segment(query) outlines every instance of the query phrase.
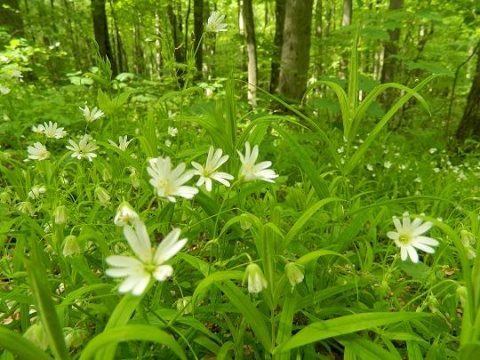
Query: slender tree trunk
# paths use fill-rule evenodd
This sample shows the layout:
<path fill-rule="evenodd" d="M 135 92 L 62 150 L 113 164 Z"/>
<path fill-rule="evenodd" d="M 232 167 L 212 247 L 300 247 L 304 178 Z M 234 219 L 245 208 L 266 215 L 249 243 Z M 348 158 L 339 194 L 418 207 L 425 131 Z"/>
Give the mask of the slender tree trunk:
<path fill-rule="evenodd" d="M 344 0 L 343 5 L 342 27 L 350 26 L 352 22 L 352 18 L 353 6 L 352 0 Z M 340 64 L 339 77 L 343 79 L 346 79 L 347 75 L 348 63 L 348 57 L 349 57 L 348 53 L 344 52 L 340 60 Z"/>
<path fill-rule="evenodd" d="M 115 76 L 118 74 L 117 63 L 114 56 L 110 42 L 109 37 L 108 26 L 105 6 L 106 0 L 91 0 L 91 8 L 93 23 L 95 40 L 98 45 L 100 56 L 108 59 L 111 65 L 112 75 Z"/>
<path fill-rule="evenodd" d="M 273 49 L 272 59 L 271 66 L 270 89 L 270 93 L 274 94 L 277 90 L 279 82 L 281 57 L 283 42 L 283 35 L 285 19 L 285 0 L 276 0 L 275 5 L 275 31 Z"/>
<path fill-rule="evenodd" d="M 158 10 L 155 10 L 155 20 L 154 24 L 155 28 L 155 34 L 156 38 L 155 43 L 155 62 L 156 68 L 155 66 L 157 80 L 158 79 L 160 79 L 162 74 L 161 73 L 162 57 L 161 50 L 162 50 L 160 38 L 161 37 L 160 22 L 160 17 L 158 13 Z"/>
<path fill-rule="evenodd" d="M 174 54 L 175 60 L 177 64 L 185 64 L 185 45 L 183 42 L 184 38 L 182 30 L 182 24 L 181 17 L 175 11 L 172 4 L 170 3 L 167 8 L 168 14 L 169 19 L 172 31 L 174 46 Z M 185 74 L 183 67 L 178 67 L 176 73 L 178 82 L 181 87 L 183 87 L 185 78 L 183 78 Z M 180 13 L 180 11 L 177 12 Z"/>
<path fill-rule="evenodd" d="M 384 61 L 382 69 L 381 78 L 382 83 L 395 82 L 395 75 L 398 67 L 396 58 L 398 54 L 399 50 L 398 44 L 400 37 L 400 28 L 396 28 L 389 31 L 389 40 L 385 43 L 384 48 L 384 56 L 383 61 Z M 397 94 L 394 92 L 384 92 L 382 95 L 382 102 L 385 108 L 388 109 L 390 108 L 393 102 L 393 98 Z M 389 11 L 397 11 L 403 8 L 403 4 L 404 0 L 390 0 Z"/>
<path fill-rule="evenodd" d="M 121 72 L 128 71 L 128 62 L 121 37 L 120 31 L 118 27 L 118 23 L 117 18 L 115 14 L 114 8 L 114 4 L 112 0 L 109 0 L 110 7 L 111 9 L 112 21 L 114 29 L 114 38 L 115 52 L 117 56 L 115 58 L 117 61 L 116 67 L 120 73 Z"/>
<path fill-rule="evenodd" d="M 253 11 L 252 0 L 243 0 L 243 4 L 242 11 L 245 27 L 246 33 L 247 49 L 248 59 L 248 100 L 252 107 L 256 107 L 256 97 L 257 75 L 257 61 L 256 42 Z"/>
<path fill-rule="evenodd" d="M 203 14 L 204 4 L 204 0 L 194 0 L 194 50 L 196 50 L 195 57 L 195 64 L 200 78 L 202 78 L 203 62 L 203 50 L 201 42 L 204 28 Z"/>
<path fill-rule="evenodd" d="M 352 20 L 353 5 L 352 0 L 344 0 L 343 7 L 343 13 L 342 22 L 342 26 L 347 26 L 351 24 Z"/>
<path fill-rule="evenodd" d="M 2 4 L 0 4 L 0 23 L 7 32 L 9 38 L 14 37 L 24 37 L 24 28 L 21 14 L 19 8 L 19 4 L 18 0 L 2 0 Z M 2 50 L 6 44 L 0 43 L 0 50 Z"/>
<path fill-rule="evenodd" d="M 480 65 L 480 46 L 477 46 L 477 60 L 476 69 L 471 88 L 467 100 L 463 115 L 456 133 L 456 137 L 459 144 L 463 145 L 466 140 L 470 138 L 480 141 Z"/>
<path fill-rule="evenodd" d="M 133 48 L 134 56 L 133 63 L 134 71 L 138 74 L 145 74 L 145 57 L 144 50 L 142 44 L 142 39 L 141 26 L 142 18 L 139 12 L 138 16 L 135 17 L 134 22 L 132 29 L 133 33 Z"/>
<path fill-rule="evenodd" d="M 67 0 L 63 0 L 63 4 L 65 16 L 66 16 L 65 21 L 68 35 L 69 34 L 72 52 L 73 57 L 77 68 L 82 68 L 82 63 L 80 55 L 79 57 L 80 52 L 78 42 L 77 35 L 73 28 L 73 24 L 71 16 L 72 12 L 68 1 Z"/>
<path fill-rule="evenodd" d="M 286 98 L 298 102 L 305 93 L 307 81 L 309 64 L 309 57 L 311 33 L 311 27 L 313 4 L 313 0 L 286 0 L 286 12 L 284 30 L 284 41 L 282 50 L 279 85 L 279 93 Z"/>

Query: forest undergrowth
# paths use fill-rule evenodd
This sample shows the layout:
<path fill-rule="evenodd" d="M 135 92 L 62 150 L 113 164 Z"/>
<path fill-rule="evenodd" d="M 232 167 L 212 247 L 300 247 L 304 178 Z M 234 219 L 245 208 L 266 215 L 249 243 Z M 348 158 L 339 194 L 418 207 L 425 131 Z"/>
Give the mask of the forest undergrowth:
<path fill-rule="evenodd" d="M 352 55 L 347 92 L 335 82 L 324 81 L 313 85 L 326 87 L 340 110 L 329 121 L 324 110 L 315 107 L 314 92 L 307 94 L 301 109 L 270 95 L 259 95 L 258 107 L 252 110 L 243 96 L 243 84 L 232 78 L 218 81 L 211 96 L 202 87 L 186 86 L 182 90 L 168 91 L 161 84 L 147 83 L 131 77 L 112 77 L 108 62 L 99 61 L 93 72 L 82 75 L 89 83 L 44 86 L 22 79 L 25 68 L 3 65 L 0 106 L 4 113 L 0 126 L 0 280 L 0 359 L 214 359 L 317 359 L 474 359 L 480 351 L 480 300 L 478 251 L 480 158 L 474 150 L 466 154 L 451 153 L 442 139 L 442 128 L 419 128 L 414 121 L 393 131 L 389 126 L 406 103 L 415 102 L 412 118 L 435 119 L 422 95 L 422 88 L 435 85 L 435 76 L 425 79 L 412 89 L 398 84 L 379 85 L 359 101 L 354 54 Z M 402 92 L 390 109 L 375 117 L 369 112 L 382 94 L 394 88 Z M 272 104 L 284 106 L 288 113 L 272 112 Z"/>

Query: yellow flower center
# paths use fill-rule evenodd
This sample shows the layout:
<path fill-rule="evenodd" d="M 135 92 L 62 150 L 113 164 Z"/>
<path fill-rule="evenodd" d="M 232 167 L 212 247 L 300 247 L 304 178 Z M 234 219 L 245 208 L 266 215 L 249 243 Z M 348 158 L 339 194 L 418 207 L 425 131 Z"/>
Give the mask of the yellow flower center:
<path fill-rule="evenodd" d="M 403 244 L 408 244 L 410 241 L 410 236 L 403 234 L 399 236 L 399 242 Z"/>
<path fill-rule="evenodd" d="M 164 193 L 166 196 L 170 195 L 173 191 L 173 187 L 172 187 L 170 179 L 166 178 L 165 178 L 158 181 L 158 187 L 159 189 L 163 189 Z"/>

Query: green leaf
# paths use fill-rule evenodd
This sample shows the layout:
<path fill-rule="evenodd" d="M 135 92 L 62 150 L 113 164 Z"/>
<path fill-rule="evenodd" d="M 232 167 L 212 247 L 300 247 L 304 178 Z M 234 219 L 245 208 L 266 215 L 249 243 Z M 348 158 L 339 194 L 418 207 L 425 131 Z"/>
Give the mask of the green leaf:
<path fill-rule="evenodd" d="M 330 194 L 328 189 L 328 185 L 318 172 L 318 168 L 313 162 L 308 155 L 303 146 L 298 143 L 281 127 L 276 124 L 270 124 L 290 145 L 292 149 L 292 153 L 296 158 L 303 170 L 306 174 L 309 179 L 319 198 L 324 199 L 330 197 Z"/>
<path fill-rule="evenodd" d="M 216 283 L 216 285 L 229 299 L 231 303 L 244 317 L 252 328 L 256 338 L 262 344 L 266 351 L 270 352 L 272 347 L 271 335 L 264 320 L 264 316 L 254 305 L 249 298 L 240 291 L 237 286 L 230 281 L 226 281 L 223 285 Z"/>
<path fill-rule="evenodd" d="M 80 357 L 80 360 L 84 360 L 89 359 L 95 356 L 98 358 L 99 350 L 106 346 L 109 346 L 115 349 L 120 342 L 131 341 L 148 341 L 158 343 L 167 346 L 181 359 L 187 359 L 187 358 L 183 350 L 173 336 L 153 326 L 137 324 L 129 324 L 131 325 L 122 326 L 107 330 L 98 335 L 87 344 Z"/>
<path fill-rule="evenodd" d="M 333 197 L 329 197 L 321 200 L 316 203 L 304 212 L 291 228 L 285 236 L 283 245 L 285 249 L 288 245 L 303 227 L 307 222 L 307 221 L 311 219 L 315 213 L 328 203 L 336 201 L 342 201 L 341 199 Z"/>
<path fill-rule="evenodd" d="M 387 312 L 378 312 L 374 313 L 366 313 L 350 315 L 324 321 L 316 322 L 307 326 L 287 341 L 274 349 L 274 354 L 283 352 L 322 340 L 356 332 L 401 321 L 407 321 L 416 319 L 427 316 L 427 314 L 402 312 L 393 313 Z"/>
<path fill-rule="evenodd" d="M 30 279 L 32 292 L 34 295 L 41 321 L 47 335 L 50 347 L 57 360 L 69 359 L 69 355 L 64 338 L 63 328 L 60 322 L 52 299 L 52 295 L 49 290 L 50 287 L 47 281 L 48 277 L 45 267 L 40 256 L 40 251 L 35 242 L 37 240 L 34 236 L 31 242 L 31 260 L 25 260 L 27 271 Z"/>
<path fill-rule="evenodd" d="M 0 347 L 7 350 L 16 356 L 15 358 L 18 358 L 24 360 L 52 360 L 52 358 L 39 348 L 35 346 L 29 341 L 16 332 L 9 330 L 4 327 L 0 327 Z"/>
<path fill-rule="evenodd" d="M 208 288 L 212 284 L 219 282 L 231 280 L 242 280 L 245 272 L 239 271 L 219 271 L 209 275 L 204 279 L 197 285 L 192 298 L 192 304 L 196 304 L 198 300 Z"/>
<path fill-rule="evenodd" d="M 466 360 L 479 359 L 480 357 L 480 342 L 478 341 L 474 341 L 476 342 L 471 342 L 461 346 L 459 359 L 462 360 Z"/>
<path fill-rule="evenodd" d="M 115 308 L 104 330 L 104 333 L 117 328 L 122 327 L 127 324 L 132 315 L 139 305 L 144 296 L 148 292 L 145 290 L 142 295 L 138 296 L 133 295 L 130 293 L 125 294 L 125 295 L 120 302 Z M 113 342 L 105 348 L 101 349 L 96 355 L 96 360 L 106 360 L 113 359 L 116 351 L 117 342 Z"/>
<path fill-rule="evenodd" d="M 372 341 L 360 336 L 354 335 L 347 335 L 349 336 L 342 337 L 337 340 L 346 347 L 344 348 L 356 355 L 356 359 L 369 360 L 401 360 L 402 358 L 397 355 L 390 352 L 386 350 L 382 347 Z"/>

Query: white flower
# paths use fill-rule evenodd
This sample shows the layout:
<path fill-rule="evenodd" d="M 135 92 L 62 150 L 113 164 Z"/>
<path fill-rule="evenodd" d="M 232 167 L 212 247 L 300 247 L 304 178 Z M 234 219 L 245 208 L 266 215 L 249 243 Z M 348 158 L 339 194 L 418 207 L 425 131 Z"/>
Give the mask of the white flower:
<path fill-rule="evenodd" d="M 225 15 L 221 15 L 216 11 L 214 11 L 210 16 L 207 21 L 207 22 L 205 30 L 207 32 L 215 32 L 227 31 L 227 24 L 223 23 L 224 19 L 225 19 Z"/>
<path fill-rule="evenodd" d="M 50 157 L 50 153 L 42 143 L 38 142 L 37 142 L 32 145 L 34 146 L 28 146 L 27 149 L 28 155 L 29 153 L 28 158 L 32 160 L 39 160 L 39 161 L 47 159 Z"/>
<path fill-rule="evenodd" d="M 392 165 L 393 164 L 389 161 L 385 161 L 384 163 L 384 167 L 387 169 L 389 169 Z"/>
<path fill-rule="evenodd" d="M 114 146 L 123 151 L 125 151 L 130 143 L 134 140 L 132 139 L 128 140 L 128 139 L 127 135 L 123 136 L 119 136 L 119 144 L 117 145 L 114 141 L 110 140 L 108 140 L 109 143 L 113 146 Z"/>
<path fill-rule="evenodd" d="M 33 131 L 31 132 L 34 132 L 38 134 L 43 134 L 45 131 L 45 126 L 41 124 L 37 126 L 32 126 L 31 130 Z"/>
<path fill-rule="evenodd" d="M 421 235 L 428 231 L 433 225 L 431 222 L 426 222 L 422 224 L 422 220 L 420 218 L 416 218 L 412 223 L 410 220 L 409 213 L 405 212 L 403 215 L 403 224 L 397 217 L 393 217 L 393 221 L 396 228 L 397 232 L 391 231 L 387 233 L 388 238 L 392 239 L 401 250 L 401 258 L 404 262 L 409 256 L 413 263 L 419 262 L 419 258 L 416 249 L 432 254 L 435 252 L 433 246 L 437 246 L 439 243 L 437 240 Z"/>
<path fill-rule="evenodd" d="M 264 276 L 262 269 L 258 265 L 254 263 L 250 263 L 247 267 L 245 272 L 244 279 L 247 278 L 248 280 L 248 289 L 249 293 L 256 294 L 267 288 L 268 284 Z"/>
<path fill-rule="evenodd" d="M 183 184 L 190 180 L 194 176 L 193 171 L 185 171 L 186 163 L 180 163 L 176 168 L 172 170 L 172 165 L 169 157 L 164 158 L 161 157 L 149 160 L 149 165 L 147 168 L 147 172 L 151 175 L 150 183 L 155 189 L 159 197 L 168 199 L 171 202 L 176 202 L 175 195 L 189 199 L 193 198 L 194 195 L 198 193 L 198 189 L 190 186 L 184 186 Z"/>
<path fill-rule="evenodd" d="M 1 95 L 5 95 L 9 93 L 11 91 L 10 88 L 6 87 L 8 86 L 0 85 L 0 93 Z"/>
<path fill-rule="evenodd" d="M 187 242 L 186 238 L 179 240 L 180 233 L 180 229 L 173 229 L 163 240 L 153 254 L 150 241 L 145 224 L 140 220 L 136 220 L 133 226 L 125 225 L 123 229 L 124 235 L 128 242 L 136 257 L 116 255 L 110 256 L 106 258 L 106 263 L 111 267 L 106 270 L 106 275 L 116 278 L 119 277 L 126 277 L 119 287 L 119 293 L 125 293 L 129 292 L 137 296 L 142 294 L 149 284 L 152 277 L 159 281 L 164 281 L 173 274 L 173 267 L 164 263 L 180 251 Z"/>
<path fill-rule="evenodd" d="M 265 161 L 258 164 L 255 164 L 259 153 L 258 148 L 258 144 L 254 146 L 252 152 L 249 142 L 246 142 L 245 145 L 245 155 L 244 155 L 238 151 L 242 165 L 240 170 L 239 177 L 245 181 L 253 181 L 257 179 L 273 183 L 274 179 L 279 176 L 273 171 L 275 170 L 267 169 L 273 164 L 269 161 Z"/>
<path fill-rule="evenodd" d="M 46 121 L 43 125 L 39 125 L 36 132 L 39 133 L 44 133 L 47 138 L 51 138 L 60 139 L 64 137 L 67 134 L 63 127 L 59 128 L 57 128 L 57 122 L 53 123 L 50 121 L 47 125 Z M 34 128 L 36 127 L 32 127 L 32 131 Z"/>
<path fill-rule="evenodd" d="M 175 137 L 178 133 L 178 129 L 174 127 L 168 127 L 168 135 L 173 136 L 171 137 Z"/>
<path fill-rule="evenodd" d="M 32 187 L 27 196 L 33 199 L 36 199 L 40 198 L 41 195 L 46 193 L 47 190 L 45 186 L 43 185 L 36 185 Z"/>
<path fill-rule="evenodd" d="M 167 139 L 165 140 L 165 144 L 167 147 L 171 147 L 172 143 L 169 139 Z"/>
<path fill-rule="evenodd" d="M 91 110 L 89 108 L 86 104 L 84 107 L 85 108 L 79 108 L 82 112 L 84 117 L 87 122 L 92 122 L 98 119 L 103 117 L 105 115 L 104 112 L 95 107 Z"/>
<path fill-rule="evenodd" d="M 125 201 L 121 204 L 119 206 L 116 214 L 114 220 L 115 225 L 119 226 L 132 225 L 135 220 L 140 219 L 138 215 L 129 203 Z"/>
<path fill-rule="evenodd" d="M 210 192 L 212 189 L 212 180 L 215 180 L 223 184 L 228 187 L 231 185 L 228 180 L 232 180 L 235 178 L 228 173 L 215 171 L 228 160 L 229 156 L 227 155 L 222 156 L 222 149 L 217 149 L 214 153 L 214 147 L 210 146 L 208 154 L 206 163 L 204 167 L 196 162 L 192 162 L 192 166 L 197 170 L 193 170 L 194 175 L 198 175 L 199 179 L 196 184 L 196 186 L 201 186 L 205 183 L 206 190 Z"/>
<path fill-rule="evenodd" d="M 90 135 L 84 134 L 77 145 L 73 140 L 69 140 L 70 146 L 66 146 L 66 148 L 72 151 L 71 157 L 75 157 L 79 160 L 83 159 L 87 159 L 91 162 L 97 155 L 93 152 L 99 148 L 99 147 L 95 144 Z"/>

